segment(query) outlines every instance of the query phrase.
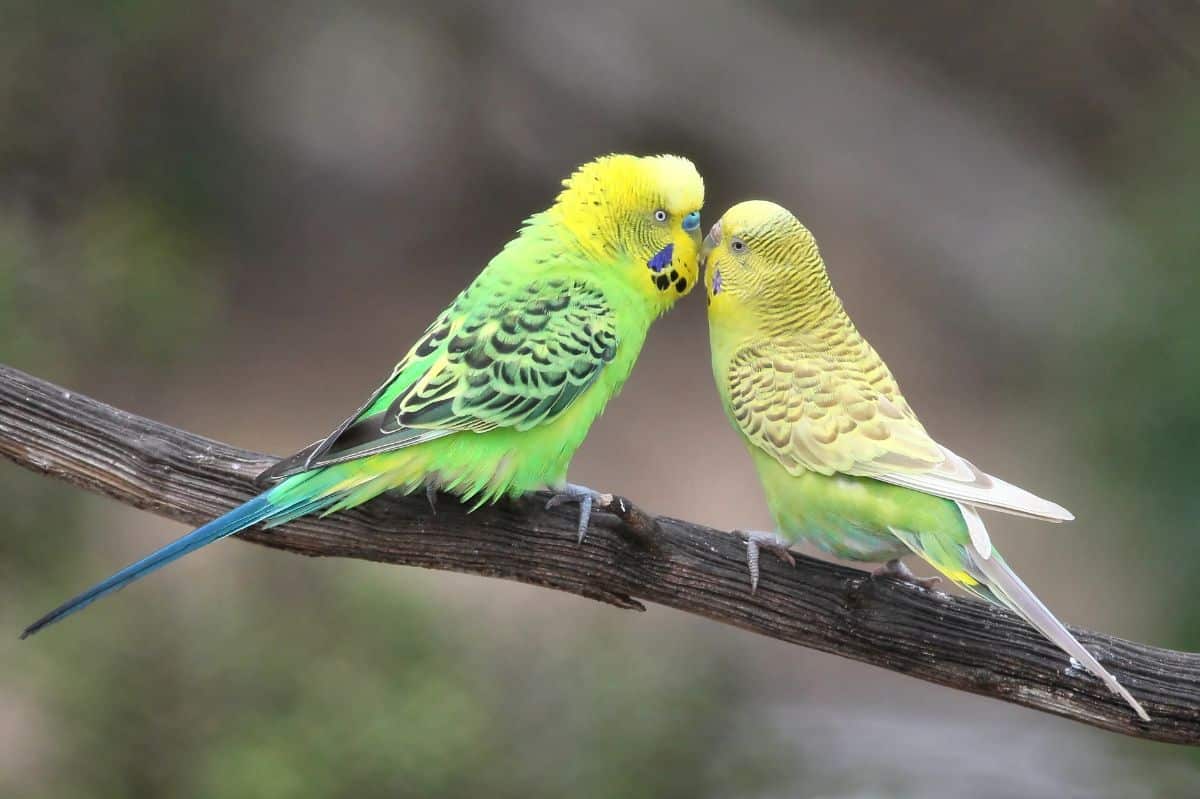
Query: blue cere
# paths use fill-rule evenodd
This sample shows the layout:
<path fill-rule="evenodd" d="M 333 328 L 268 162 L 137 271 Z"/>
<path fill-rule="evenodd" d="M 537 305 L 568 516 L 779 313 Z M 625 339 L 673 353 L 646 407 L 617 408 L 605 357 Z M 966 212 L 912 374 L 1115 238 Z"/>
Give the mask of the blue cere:
<path fill-rule="evenodd" d="M 653 272 L 658 273 L 671 264 L 673 257 L 673 244 L 669 244 L 648 260 L 647 265 Z"/>
<path fill-rule="evenodd" d="M 701 223 L 700 211 L 694 211 L 684 216 L 682 223 L 682 229 L 688 232 L 698 229 Z"/>

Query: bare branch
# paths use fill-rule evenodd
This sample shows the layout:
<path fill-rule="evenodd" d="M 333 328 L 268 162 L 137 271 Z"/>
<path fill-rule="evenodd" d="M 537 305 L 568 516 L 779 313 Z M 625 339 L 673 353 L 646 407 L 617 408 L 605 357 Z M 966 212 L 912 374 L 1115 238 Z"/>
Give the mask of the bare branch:
<path fill-rule="evenodd" d="M 1200 743 L 1200 655 L 1150 647 L 1075 628 L 1075 635 L 1145 704 L 1153 722 L 1143 723 L 1098 681 L 1069 667 L 1062 653 L 1012 614 L 972 600 L 952 598 L 888 580 L 872 581 L 865 572 L 800 556 L 794 570 L 767 557 L 758 594 L 748 593 L 744 544 L 729 534 L 684 521 L 649 516 L 621 497 L 596 519 L 586 544 L 576 546 L 571 509 L 545 512 L 538 498 L 484 508 L 469 515 L 450 498 L 443 498 L 434 517 L 422 497 L 382 497 L 359 509 L 320 520 L 305 519 L 271 531 L 249 530 L 239 537 L 267 546 L 310 556 L 337 556 L 499 577 L 552 588 L 629 609 L 644 609 L 639 600 L 652 601 L 788 642 L 859 660 L 946 686 L 1026 706 L 1134 737 L 1194 745 Z M 14 463 L 169 518 L 199 525 L 255 494 L 252 478 L 273 460 L 144 419 L 0 365 L 0 453 Z"/>

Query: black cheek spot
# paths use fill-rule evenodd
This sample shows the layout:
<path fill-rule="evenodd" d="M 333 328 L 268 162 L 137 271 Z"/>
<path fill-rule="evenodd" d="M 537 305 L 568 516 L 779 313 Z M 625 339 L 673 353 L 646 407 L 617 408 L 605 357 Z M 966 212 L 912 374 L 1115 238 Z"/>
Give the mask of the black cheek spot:
<path fill-rule="evenodd" d="M 674 269 L 672 269 L 669 274 L 670 281 L 675 281 L 679 279 L 678 272 Z"/>
<path fill-rule="evenodd" d="M 656 279 L 656 285 L 659 290 L 666 290 L 670 284 L 670 280 L 669 280 L 667 275 L 663 274 L 659 274 Z"/>
<path fill-rule="evenodd" d="M 680 277 L 675 285 L 676 289 L 680 294 L 684 293 L 686 289 L 688 284 L 686 278 Z"/>

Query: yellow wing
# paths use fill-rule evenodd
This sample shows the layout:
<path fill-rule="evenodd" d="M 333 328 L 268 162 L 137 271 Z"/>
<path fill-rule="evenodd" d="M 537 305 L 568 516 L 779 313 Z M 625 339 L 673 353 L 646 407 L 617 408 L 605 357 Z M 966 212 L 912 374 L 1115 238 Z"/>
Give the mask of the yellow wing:
<path fill-rule="evenodd" d="M 789 339 L 746 345 L 735 353 L 728 368 L 729 408 L 733 420 L 750 441 L 768 453 L 793 475 L 811 471 L 826 475 L 842 474 L 866 477 L 998 511 L 1060 522 L 1074 518 L 1065 508 L 987 474 L 932 439 L 905 400 L 886 365 L 865 341 L 831 353 L 805 340 Z"/>

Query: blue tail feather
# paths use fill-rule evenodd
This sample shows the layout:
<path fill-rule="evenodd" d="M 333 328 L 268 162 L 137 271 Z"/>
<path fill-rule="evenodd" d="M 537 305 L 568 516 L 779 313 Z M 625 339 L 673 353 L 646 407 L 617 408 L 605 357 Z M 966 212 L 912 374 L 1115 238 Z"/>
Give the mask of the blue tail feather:
<path fill-rule="evenodd" d="M 287 510 L 287 506 L 272 505 L 267 492 L 230 511 L 114 574 L 105 580 L 59 606 L 26 628 L 20 636 L 23 639 L 56 622 L 82 609 L 101 597 L 117 590 L 147 574 L 215 541 L 234 534 Z"/>
<path fill-rule="evenodd" d="M 266 523 L 264 527 L 273 528 L 285 524 L 317 511 L 323 510 L 336 501 L 341 497 L 342 493 L 335 493 L 330 495 L 322 496 L 308 500 L 304 500 L 292 505 L 280 506 Z"/>

